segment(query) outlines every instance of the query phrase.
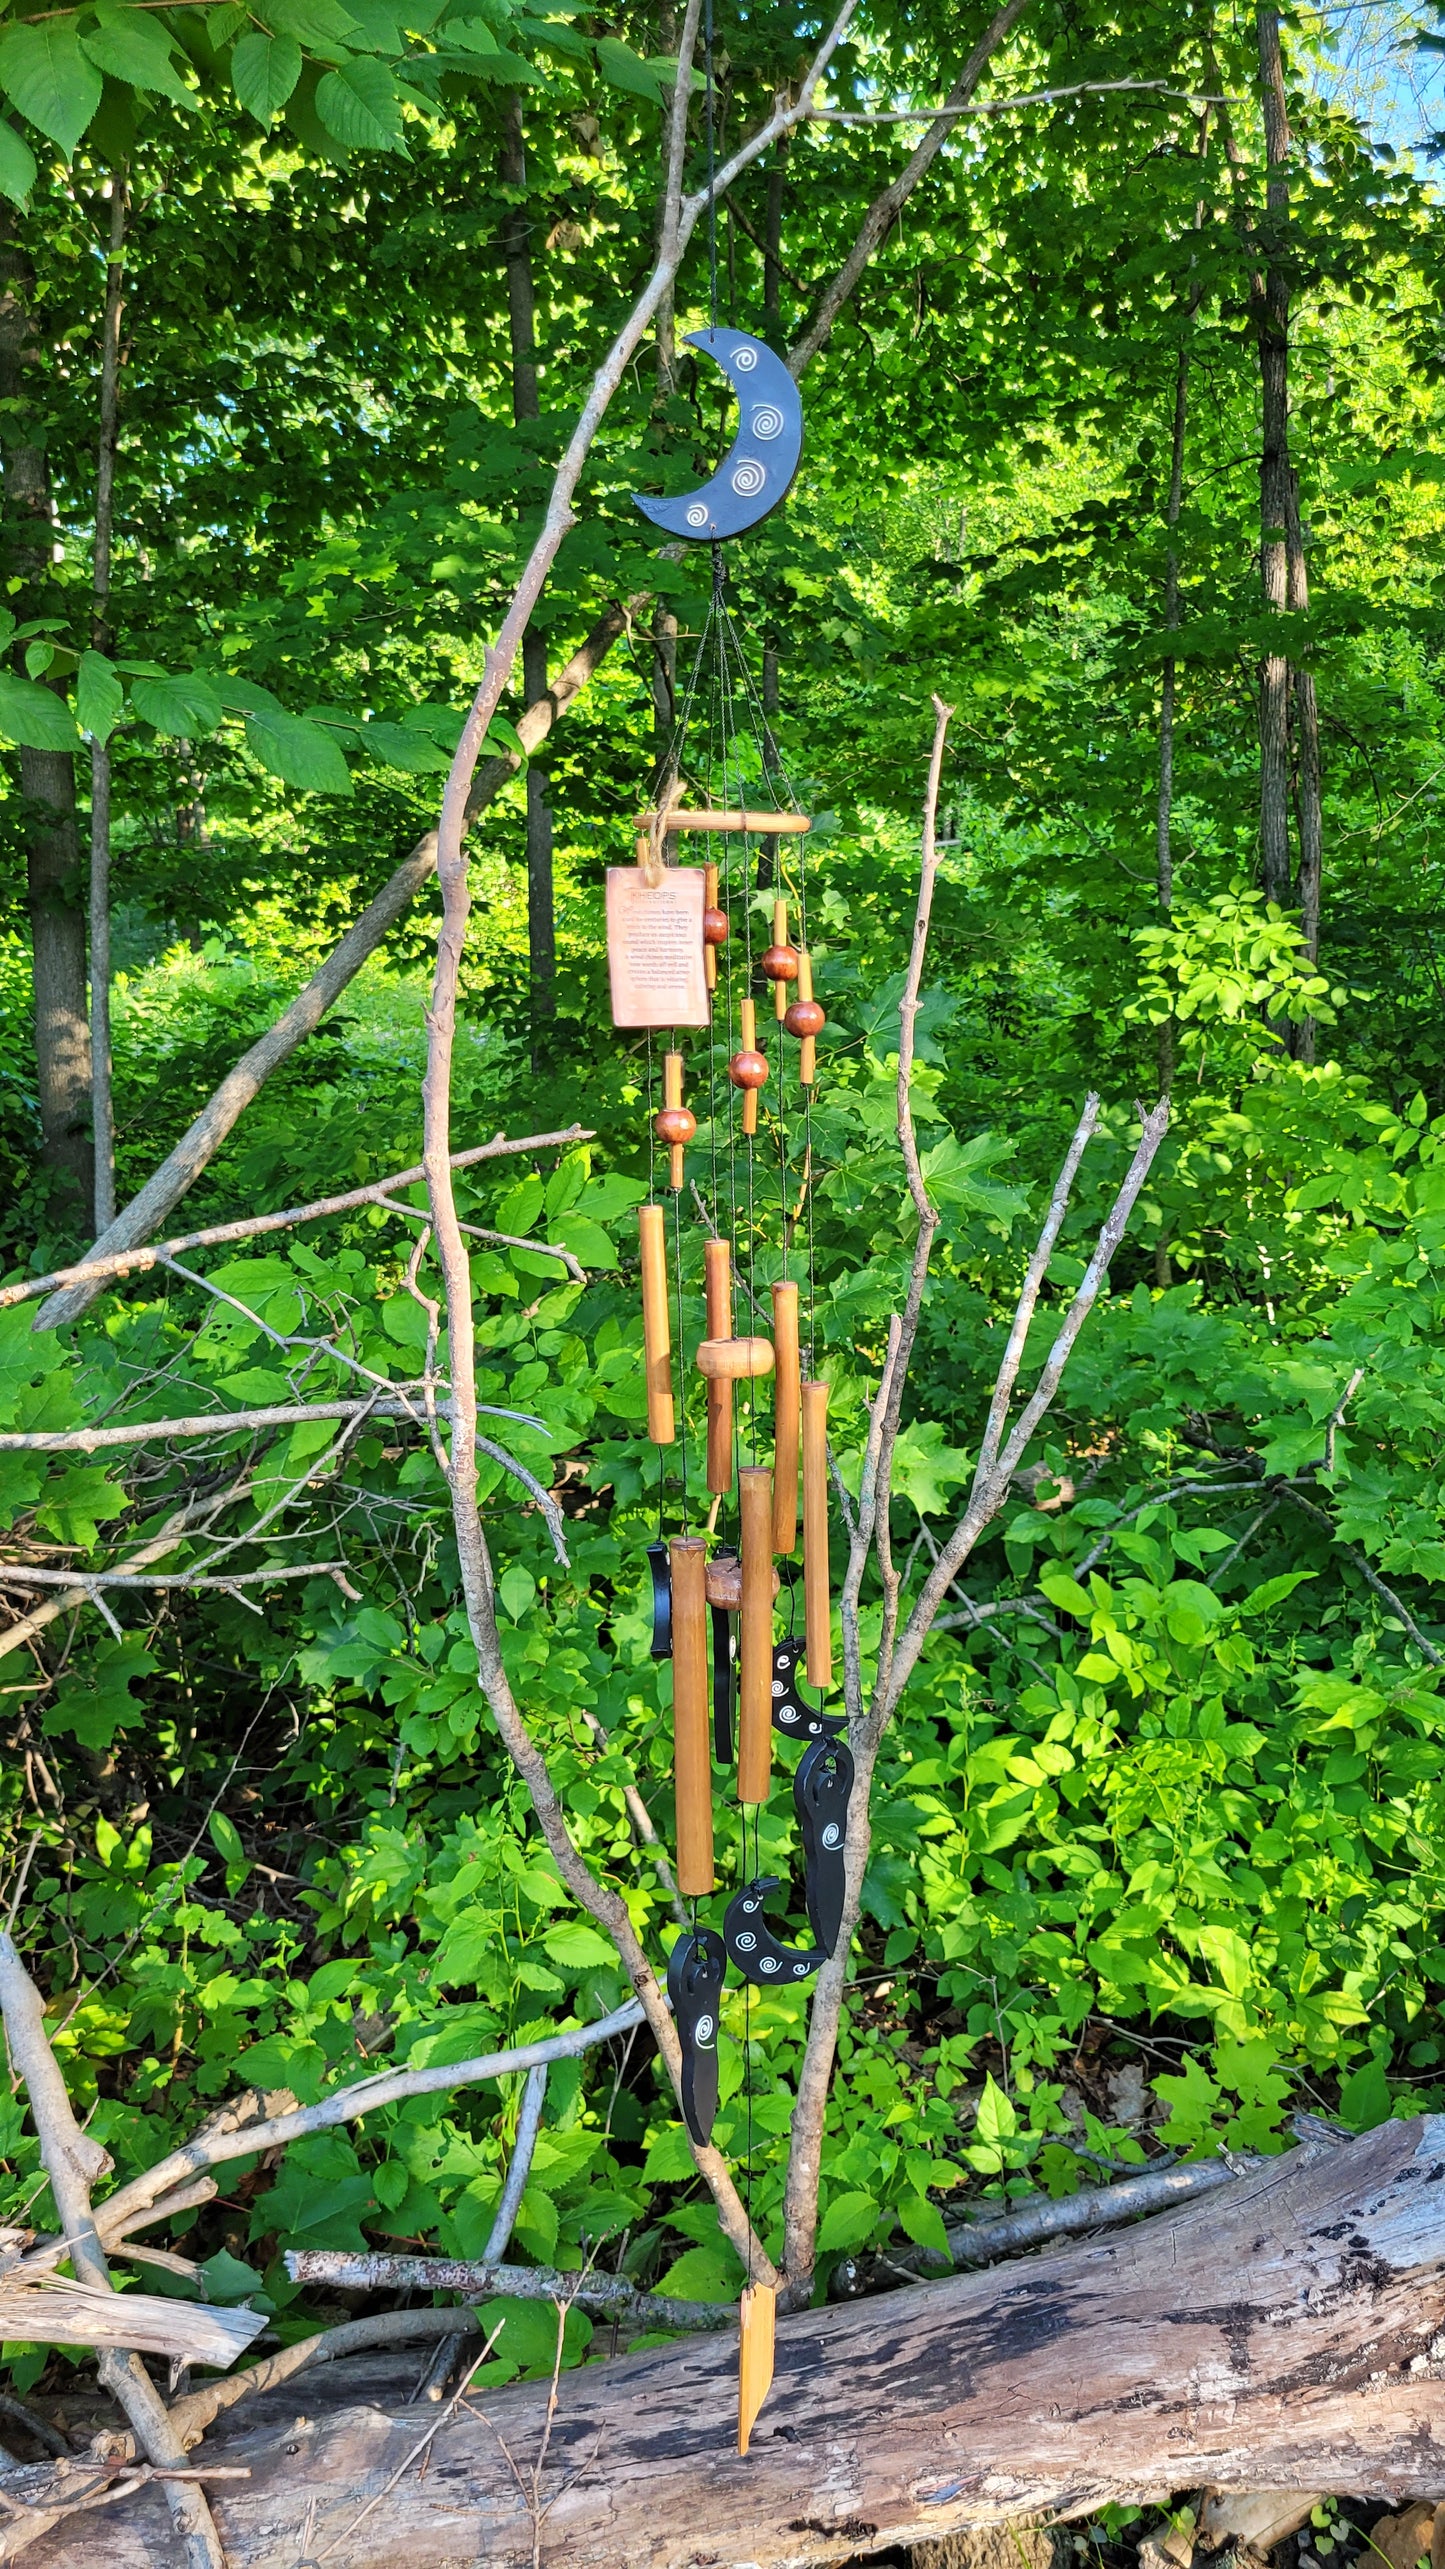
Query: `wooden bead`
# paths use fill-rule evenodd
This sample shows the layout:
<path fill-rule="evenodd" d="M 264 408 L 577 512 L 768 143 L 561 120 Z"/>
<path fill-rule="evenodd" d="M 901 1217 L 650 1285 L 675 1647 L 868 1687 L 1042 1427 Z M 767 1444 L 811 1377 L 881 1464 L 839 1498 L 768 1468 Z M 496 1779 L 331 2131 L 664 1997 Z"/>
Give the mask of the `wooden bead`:
<path fill-rule="evenodd" d="M 654 1130 L 658 1141 L 668 1145 L 684 1145 L 695 1137 L 697 1130 L 696 1118 L 685 1106 L 673 1105 L 660 1109 L 654 1118 Z"/>
<path fill-rule="evenodd" d="M 726 913 L 720 909 L 709 907 L 703 912 L 703 930 L 704 944 L 718 948 L 727 942 L 730 934 L 730 924 Z"/>
<path fill-rule="evenodd" d="M 824 1010 L 816 1000 L 799 998 L 788 1009 L 784 1020 L 785 1030 L 799 1038 L 816 1037 L 827 1022 Z"/>
<path fill-rule="evenodd" d="M 761 1052 L 750 1049 L 742 1049 L 732 1057 L 728 1065 L 728 1077 L 735 1086 L 744 1090 L 759 1090 L 765 1083 L 769 1074 L 767 1061 Z"/>
<path fill-rule="evenodd" d="M 755 1337 L 705 1339 L 699 1344 L 696 1361 L 698 1369 L 709 1380 L 748 1380 L 765 1376 L 773 1371 L 775 1359 L 772 1343 L 767 1338 Z"/>
<path fill-rule="evenodd" d="M 761 970 L 773 982 L 791 981 L 796 979 L 799 967 L 798 956 L 795 950 L 785 945 L 774 945 L 767 949 L 761 957 Z"/>
<path fill-rule="evenodd" d="M 735 1551 L 716 1556 L 707 1564 L 705 1590 L 708 1604 L 730 1611 L 739 1611 L 741 1604 L 741 1563 Z M 781 1581 L 776 1568 L 773 1573 L 773 1594 L 775 1598 L 780 1593 Z"/>

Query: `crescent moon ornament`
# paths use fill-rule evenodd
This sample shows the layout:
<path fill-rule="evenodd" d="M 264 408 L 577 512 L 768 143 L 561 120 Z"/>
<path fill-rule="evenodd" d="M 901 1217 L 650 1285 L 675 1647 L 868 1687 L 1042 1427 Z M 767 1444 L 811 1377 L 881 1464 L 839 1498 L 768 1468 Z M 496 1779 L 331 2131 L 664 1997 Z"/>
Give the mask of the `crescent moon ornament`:
<path fill-rule="evenodd" d="M 685 343 L 712 357 L 727 375 L 739 400 L 740 421 L 733 445 L 709 480 L 692 493 L 656 499 L 634 494 L 634 503 L 649 520 L 672 536 L 700 542 L 728 539 L 753 527 L 781 503 L 792 484 L 801 454 L 803 419 L 799 392 L 783 361 L 761 341 L 738 331 L 713 327 L 689 335 Z"/>

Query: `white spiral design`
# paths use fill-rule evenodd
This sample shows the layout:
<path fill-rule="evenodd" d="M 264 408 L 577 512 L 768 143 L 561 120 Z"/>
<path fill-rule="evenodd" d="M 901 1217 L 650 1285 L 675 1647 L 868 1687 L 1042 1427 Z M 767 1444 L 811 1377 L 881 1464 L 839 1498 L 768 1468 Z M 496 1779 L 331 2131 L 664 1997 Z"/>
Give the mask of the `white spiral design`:
<path fill-rule="evenodd" d="M 735 1935 L 735 1945 L 740 1952 L 751 1953 L 756 1949 L 757 1941 L 756 1935 L 750 1931 L 741 1931 Z"/>
<path fill-rule="evenodd" d="M 762 1972 L 770 1974 L 776 1973 L 780 1967 L 779 1961 L 774 1957 L 766 1955 L 761 1958 L 759 1967 Z"/>
<path fill-rule="evenodd" d="M 711 2040 L 715 2030 L 714 2019 L 709 2015 L 704 2014 L 698 2018 L 695 2028 L 695 2042 L 705 2045 Z"/>
<path fill-rule="evenodd" d="M 761 441 L 770 441 L 781 434 L 785 424 L 782 412 L 776 405 L 769 404 L 760 407 L 754 411 L 749 424 L 750 435 Z"/>
<path fill-rule="evenodd" d="M 709 512 L 706 506 L 702 504 L 695 504 L 687 510 L 686 517 L 687 523 L 691 526 L 704 526 L 708 521 Z"/>
<path fill-rule="evenodd" d="M 740 497 L 749 498 L 758 496 L 765 488 L 767 477 L 765 467 L 757 459 L 747 458 L 738 463 L 731 475 L 731 487 Z"/>
<path fill-rule="evenodd" d="M 733 361 L 736 370 L 741 373 L 754 371 L 757 364 L 757 352 L 750 348 L 744 347 L 736 352 Z"/>

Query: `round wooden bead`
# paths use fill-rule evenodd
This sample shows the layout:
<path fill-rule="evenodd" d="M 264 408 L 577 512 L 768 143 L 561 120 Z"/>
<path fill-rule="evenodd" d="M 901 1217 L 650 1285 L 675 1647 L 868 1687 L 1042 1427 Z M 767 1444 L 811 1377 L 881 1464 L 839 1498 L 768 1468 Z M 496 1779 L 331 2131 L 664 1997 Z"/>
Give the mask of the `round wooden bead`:
<path fill-rule="evenodd" d="M 670 1106 L 659 1110 L 654 1118 L 654 1131 L 659 1141 L 670 1146 L 683 1145 L 693 1140 L 697 1131 L 697 1121 L 692 1112 L 683 1106 Z"/>
<path fill-rule="evenodd" d="M 827 1022 L 824 1010 L 815 1000 L 797 999 L 789 1006 L 783 1021 L 786 1030 L 798 1038 L 815 1037 Z"/>
<path fill-rule="evenodd" d="M 766 1337 L 747 1337 L 703 1340 L 698 1347 L 696 1362 L 699 1371 L 709 1380 L 749 1380 L 765 1376 L 774 1370 L 775 1356 L 772 1344 Z"/>
<path fill-rule="evenodd" d="M 703 915 L 703 937 L 705 945 L 717 947 L 726 943 L 730 933 L 730 927 L 726 912 L 716 908 L 705 908 Z"/>
<path fill-rule="evenodd" d="M 728 1077 L 735 1086 L 745 1090 L 762 1088 L 769 1075 L 768 1064 L 763 1054 L 756 1050 L 742 1049 L 733 1056 L 728 1065 Z"/>
<path fill-rule="evenodd" d="M 799 959 L 795 950 L 788 946 L 773 945 L 761 956 L 761 970 L 773 982 L 793 981 L 798 977 Z"/>

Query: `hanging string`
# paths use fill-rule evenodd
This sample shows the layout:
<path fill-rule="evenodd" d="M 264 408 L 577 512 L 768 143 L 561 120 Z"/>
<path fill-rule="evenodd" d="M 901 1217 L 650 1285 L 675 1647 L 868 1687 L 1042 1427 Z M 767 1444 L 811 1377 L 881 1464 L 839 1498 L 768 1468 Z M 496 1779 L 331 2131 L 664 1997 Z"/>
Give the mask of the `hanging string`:
<path fill-rule="evenodd" d="M 710 327 L 716 331 L 718 318 L 718 273 L 717 214 L 715 188 L 714 23 L 713 0 L 705 0 L 704 44 L 705 58 L 705 110 L 707 153 L 707 188 Z"/>

